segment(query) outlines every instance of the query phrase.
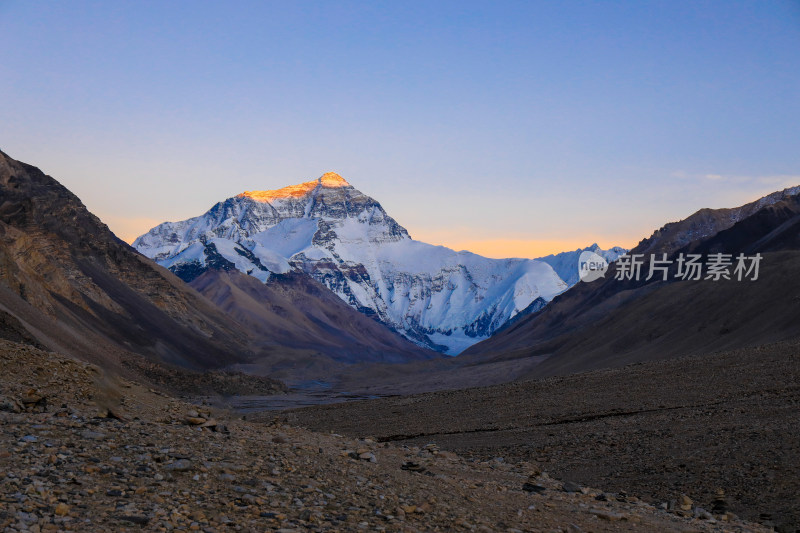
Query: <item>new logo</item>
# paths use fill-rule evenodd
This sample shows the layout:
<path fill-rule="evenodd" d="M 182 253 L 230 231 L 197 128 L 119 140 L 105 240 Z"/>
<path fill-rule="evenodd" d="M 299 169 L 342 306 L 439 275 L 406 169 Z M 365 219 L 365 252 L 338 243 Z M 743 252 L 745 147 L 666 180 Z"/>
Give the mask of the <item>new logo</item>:
<path fill-rule="evenodd" d="M 603 277 L 608 270 L 609 264 L 607 260 L 595 252 L 589 251 L 584 251 L 580 254 L 578 266 L 580 280 L 586 282 L 591 282 Z"/>

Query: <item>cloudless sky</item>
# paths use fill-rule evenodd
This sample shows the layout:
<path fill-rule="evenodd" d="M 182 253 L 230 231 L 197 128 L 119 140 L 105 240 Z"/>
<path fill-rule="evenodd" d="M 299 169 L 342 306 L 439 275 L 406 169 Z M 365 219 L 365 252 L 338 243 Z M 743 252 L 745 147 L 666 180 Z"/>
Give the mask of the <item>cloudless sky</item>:
<path fill-rule="evenodd" d="M 130 240 L 159 222 L 203 214 L 212 204 L 245 190 L 275 189 L 337 171 L 357 188 L 377 199 L 417 239 L 494 256 L 534 256 L 590 244 L 631 246 L 668 221 L 683 218 L 699 208 L 736 206 L 775 190 L 800 183 L 800 0 L 426 2 L 64 1 L 0 0 L 0 149 L 12 157 L 36 165 L 72 190 L 121 237 Z"/>

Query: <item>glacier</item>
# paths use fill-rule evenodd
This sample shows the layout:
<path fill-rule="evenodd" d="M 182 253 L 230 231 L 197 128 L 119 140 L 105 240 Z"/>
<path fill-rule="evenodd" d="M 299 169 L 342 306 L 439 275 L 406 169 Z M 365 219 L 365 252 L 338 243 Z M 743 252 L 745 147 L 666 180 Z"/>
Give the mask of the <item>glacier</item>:
<path fill-rule="evenodd" d="M 490 258 L 416 241 L 373 199 L 354 188 L 340 175 L 328 172 L 318 179 L 276 190 L 248 191 L 218 203 L 203 215 L 178 222 L 163 222 L 135 240 L 132 246 L 188 282 L 209 269 L 238 270 L 266 282 L 272 273 L 302 271 L 319 281 L 355 309 L 374 318 L 421 346 L 453 355 L 486 338 L 539 297 L 548 301 L 571 286 L 547 260 Z M 577 274 L 577 258 L 573 264 Z"/>

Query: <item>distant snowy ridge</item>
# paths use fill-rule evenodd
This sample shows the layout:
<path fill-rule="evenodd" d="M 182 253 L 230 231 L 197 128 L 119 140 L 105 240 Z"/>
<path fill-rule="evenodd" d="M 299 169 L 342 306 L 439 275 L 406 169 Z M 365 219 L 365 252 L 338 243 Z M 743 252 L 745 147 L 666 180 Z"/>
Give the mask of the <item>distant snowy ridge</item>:
<path fill-rule="evenodd" d="M 616 246 L 606 250 L 601 249 L 596 243 L 588 247 L 581 249 L 556 254 L 538 258 L 538 260 L 548 263 L 565 282 L 570 288 L 579 281 L 579 258 L 582 252 L 589 251 L 596 253 L 610 263 L 627 253 L 629 250 Z"/>
<path fill-rule="evenodd" d="M 569 287 L 547 262 L 528 259 L 494 259 L 415 241 L 376 201 L 357 190 L 336 173 L 326 173 L 319 179 L 273 191 L 250 191 L 217 203 L 206 214 L 183 221 L 162 223 L 137 239 L 132 246 L 188 281 L 209 269 L 237 269 L 265 282 L 271 274 L 296 270 L 308 273 L 357 310 L 375 318 L 417 343 L 452 355 L 485 338 L 538 298 L 548 301 Z"/>

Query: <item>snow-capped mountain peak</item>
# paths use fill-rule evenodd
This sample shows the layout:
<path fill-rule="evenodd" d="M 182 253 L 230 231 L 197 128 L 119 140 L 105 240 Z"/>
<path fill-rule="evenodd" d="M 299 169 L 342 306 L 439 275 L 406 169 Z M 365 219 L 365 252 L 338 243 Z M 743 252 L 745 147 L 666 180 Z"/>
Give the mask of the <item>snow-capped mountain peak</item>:
<path fill-rule="evenodd" d="M 304 272 L 328 287 L 352 307 L 376 319 L 420 345 L 455 354 L 485 338 L 536 299 L 548 301 L 569 287 L 546 262 L 529 259 L 492 259 L 416 241 L 374 199 L 357 190 L 338 174 L 330 172 L 315 180 L 271 191 L 250 191 L 217 203 L 206 214 L 180 222 L 165 222 L 134 241 L 134 247 L 188 281 L 209 269 L 241 271 L 265 282 L 272 273 Z"/>
<path fill-rule="evenodd" d="M 241 198 L 245 197 L 256 201 L 269 203 L 280 199 L 304 197 L 316 191 L 320 188 L 334 188 L 350 187 L 350 184 L 341 176 L 334 172 L 327 172 L 317 179 L 296 185 L 289 186 L 276 190 L 254 191 L 246 191 L 237 196 Z"/>
<path fill-rule="evenodd" d="M 319 181 L 322 186 L 333 188 L 339 187 L 350 186 L 350 185 L 343 177 L 338 174 L 334 172 L 327 172 L 320 177 Z"/>

